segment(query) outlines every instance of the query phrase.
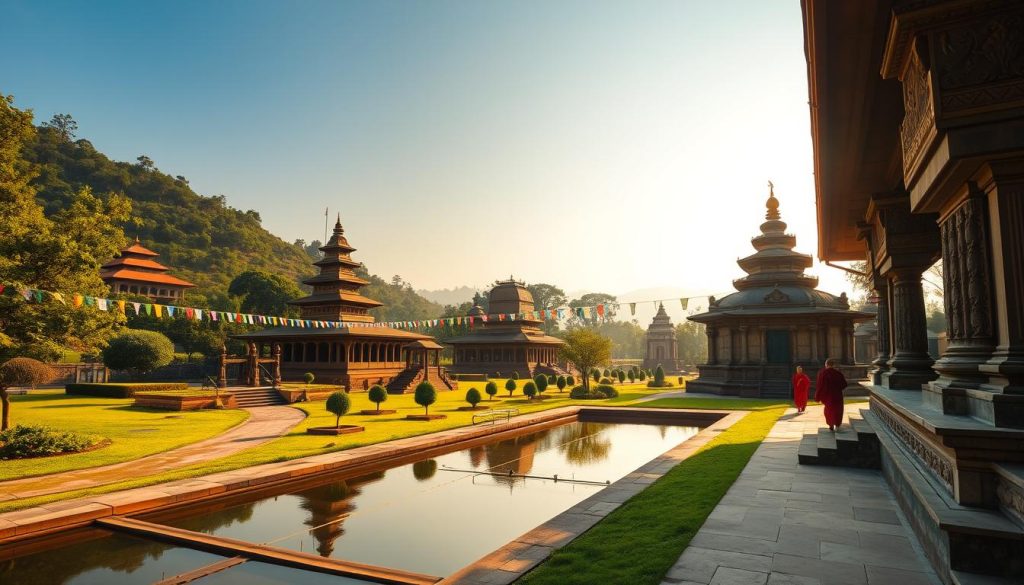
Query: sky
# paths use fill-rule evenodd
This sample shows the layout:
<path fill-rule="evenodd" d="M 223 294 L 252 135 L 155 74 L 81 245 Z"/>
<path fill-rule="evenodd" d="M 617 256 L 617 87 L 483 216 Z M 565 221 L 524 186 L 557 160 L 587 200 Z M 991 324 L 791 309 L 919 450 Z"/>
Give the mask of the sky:
<path fill-rule="evenodd" d="M 770 179 L 799 252 L 816 254 L 813 172 L 802 27 L 799 0 L 701 1 L 672 0 L 362 1 L 73 2 L 0 0 L 0 90 L 43 121 L 60 112 L 73 114 L 79 134 L 114 159 L 131 161 L 145 153 L 166 173 L 185 176 L 201 195 L 225 195 L 230 206 L 259 211 L 264 227 L 287 241 L 323 239 L 325 208 L 340 216 L 358 260 L 385 279 L 396 273 L 419 289 L 483 286 L 510 275 L 528 282 L 548 282 L 570 291 L 622 292 L 671 288 L 694 294 L 727 294 L 763 218 Z M 838 294 L 852 289 L 842 272 L 816 264 L 822 289 Z"/>

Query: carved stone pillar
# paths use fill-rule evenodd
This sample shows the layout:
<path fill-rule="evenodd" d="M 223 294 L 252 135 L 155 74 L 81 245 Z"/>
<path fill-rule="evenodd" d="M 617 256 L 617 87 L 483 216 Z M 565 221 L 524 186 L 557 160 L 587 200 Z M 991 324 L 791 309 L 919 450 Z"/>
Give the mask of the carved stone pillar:
<path fill-rule="evenodd" d="M 708 339 L 708 365 L 713 365 L 718 363 L 718 329 L 709 325 L 704 328 L 704 333 Z"/>
<path fill-rule="evenodd" d="M 995 304 L 994 316 L 986 313 L 980 306 L 972 315 L 972 328 L 976 320 L 980 326 L 979 333 L 985 333 L 986 318 L 995 318 L 999 324 L 996 341 L 997 346 L 990 359 L 979 368 L 990 378 L 984 389 L 1008 395 L 1024 395 L 1024 158 L 989 163 L 983 168 L 977 182 L 986 195 L 990 217 L 992 261 L 991 279 Z M 1012 416 L 1009 407 L 1003 420 L 997 415 L 997 424 L 1006 424 L 1019 427 L 1024 425 L 1024 406 L 1014 406 Z M 988 283 L 978 283 L 979 288 Z"/>
<path fill-rule="evenodd" d="M 280 343 L 274 343 L 272 349 L 272 357 L 274 358 L 273 369 L 273 378 L 272 383 L 275 388 L 280 388 L 282 380 L 281 375 L 281 357 L 282 349 Z"/>
<path fill-rule="evenodd" d="M 748 354 L 748 344 L 747 333 L 748 327 L 742 325 L 737 328 L 739 336 L 739 358 L 738 363 L 744 364 L 749 363 L 750 360 Z"/>
<path fill-rule="evenodd" d="M 767 362 L 767 326 L 759 326 L 760 344 L 760 353 L 759 360 L 761 365 L 765 365 Z"/>
<path fill-rule="evenodd" d="M 844 363 L 849 364 L 855 364 L 854 351 L 854 336 L 853 338 L 854 328 L 852 322 L 848 322 L 844 325 L 843 348 Z"/>
<path fill-rule="evenodd" d="M 222 345 L 220 354 L 219 367 L 218 386 L 221 388 L 227 388 L 227 383 L 226 367 L 227 353 L 226 346 Z"/>
<path fill-rule="evenodd" d="M 883 375 L 883 385 L 891 389 L 921 390 L 922 385 L 934 379 L 936 375 L 931 367 L 934 361 L 928 353 L 925 304 L 921 278 L 924 267 L 903 267 L 893 271 L 895 276 L 892 283 L 893 299 L 892 315 L 893 343 L 890 370 Z"/>
<path fill-rule="evenodd" d="M 875 282 L 875 291 L 878 298 L 877 327 L 877 358 L 871 363 L 875 366 L 871 373 L 872 383 L 879 386 L 882 382 L 883 374 L 888 371 L 889 365 L 891 342 L 891 331 L 890 322 L 891 318 L 890 299 L 891 291 L 887 279 L 877 278 Z"/>

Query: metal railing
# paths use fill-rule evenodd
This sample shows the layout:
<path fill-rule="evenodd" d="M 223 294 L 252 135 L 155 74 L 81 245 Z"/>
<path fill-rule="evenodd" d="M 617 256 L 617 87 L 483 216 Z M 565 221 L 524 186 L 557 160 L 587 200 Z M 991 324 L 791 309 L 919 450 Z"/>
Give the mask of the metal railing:
<path fill-rule="evenodd" d="M 519 413 L 518 409 L 511 408 L 507 409 L 498 409 L 483 413 L 473 415 L 472 420 L 473 426 L 479 422 L 489 422 L 493 425 L 499 419 L 504 418 L 507 423 L 512 416 L 517 416 Z"/>

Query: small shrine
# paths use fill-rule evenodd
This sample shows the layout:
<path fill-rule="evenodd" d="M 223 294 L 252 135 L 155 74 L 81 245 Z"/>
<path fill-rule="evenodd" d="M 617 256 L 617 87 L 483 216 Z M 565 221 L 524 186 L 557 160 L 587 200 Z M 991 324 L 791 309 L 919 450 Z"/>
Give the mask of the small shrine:
<path fill-rule="evenodd" d="M 787 225 L 781 219 L 779 205 L 770 182 L 770 195 L 766 203 L 766 221 L 760 225 L 761 233 L 751 241 L 756 253 L 737 261 L 747 275 L 732 282 L 737 291 L 718 300 L 710 297 L 708 311 L 687 318 L 706 325 L 708 344 L 708 363 L 699 366 L 699 378 L 687 383 L 688 391 L 752 397 L 789 397 L 791 393 L 791 377 L 797 365 L 802 366 L 812 381 L 828 357 L 840 359 L 842 372 L 852 384 L 866 377 L 868 365 L 854 365 L 854 324 L 872 319 L 871 313 L 851 310 L 846 294 L 836 296 L 816 289 L 819 279 L 803 272 L 812 265 L 812 256 L 794 251 L 797 237 L 785 232 Z"/>
<path fill-rule="evenodd" d="M 676 373 L 680 371 L 680 365 L 678 359 L 678 342 L 674 326 L 663 305 L 659 302 L 659 308 L 646 332 L 645 355 L 642 368 L 653 370 L 660 364 L 666 373 Z"/>
<path fill-rule="evenodd" d="M 140 241 L 137 237 L 132 244 L 121 251 L 118 256 L 100 267 L 100 276 L 114 294 L 134 294 L 148 297 L 152 300 L 167 303 L 179 303 L 184 299 L 185 291 L 196 286 L 192 283 L 168 274 L 170 269 L 154 259 L 160 255 L 140 245 Z"/>
<path fill-rule="evenodd" d="M 339 218 L 329 241 L 321 249 L 324 257 L 314 263 L 320 270 L 317 275 L 302 282 L 313 287 L 311 295 L 290 302 L 301 310 L 301 319 L 332 322 L 336 325 L 324 328 L 273 327 L 260 331 L 232 336 L 257 345 L 257 355 L 269 354 L 275 346 L 280 346 L 281 377 L 286 380 L 300 380 L 306 372 L 312 372 L 318 381 L 343 385 L 351 391 L 364 390 L 375 384 L 385 385 L 390 393 L 402 393 L 412 391 L 418 383 L 428 380 L 439 390 L 455 389 L 457 384 L 440 364 L 439 353 L 442 348 L 432 337 L 418 333 L 377 325 L 369 310 L 383 304 L 365 296 L 359 291 L 369 283 L 354 272 L 361 264 L 350 257 L 356 249 L 349 245 Z"/>
<path fill-rule="evenodd" d="M 515 281 L 511 276 L 509 280 L 497 281 L 489 294 L 489 308 L 486 312 L 478 305 L 470 309 L 469 316 L 481 318 L 481 324 L 468 334 L 443 341 L 454 348 L 454 356 L 451 371 L 460 374 L 483 374 L 507 376 L 514 372 L 521 378 L 532 377 L 538 374 L 555 375 L 567 373 L 565 368 L 559 365 L 558 350 L 564 342 L 560 339 L 546 334 L 539 326 L 543 322 L 533 317 L 535 307 L 532 295 L 523 282 Z"/>

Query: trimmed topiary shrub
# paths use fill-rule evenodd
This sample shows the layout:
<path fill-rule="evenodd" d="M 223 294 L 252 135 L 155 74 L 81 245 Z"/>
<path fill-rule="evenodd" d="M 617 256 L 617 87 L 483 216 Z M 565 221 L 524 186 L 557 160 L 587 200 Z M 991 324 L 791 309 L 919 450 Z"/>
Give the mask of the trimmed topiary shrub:
<path fill-rule="evenodd" d="M 642 370 L 641 369 L 638 373 L 638 377 L 639 381 L 643 381 L 646 379 L 646 375 L 644 371 Z"/>
<path fill-rule="evenodd" d="M 576 381 L 575 380 L 574 376 L 570 375 L 569 375 L 567 376 L 566 377 L 566 382 L 568 386 L 574 386 Z"/>
<path fill-rule="evenodd" d="M 413 476 L 419 481 L 425 481 L 432 478 L 436 473 L 438 466 L 437 461 L 433 459 L 426 460 L 415 462 L 412 466 Z"/>
<path fill-rule="evenodd" d="M 517 385 L 515 379 L 511 378 L 505 383 L 505 388 L 509 393 L 509 397 L 511 397 L 516 389 Z"/>
<path fill-rule="evenodd" d="M 634 370 L 630 369 L 627 373 L 627 376 L 631 383 L 635 382 L 636 378 L 636 374 Z"/>
<path fill-rule="evenodd" d="M 587 393 L 585 389 L 582 385 L 573 387 L 570 393 L 570 398 L 584 400 L 591 400 L 611 398 L 618 396 L 618 391 L 612 386 L 603 384 L 592 387 L 590 393 Z"/>
<path fill-rule="evenodd" d="M 180 391 L 188 389 L 188 383 L 76 383 L 65 385 L 65 393 L 71 395 L 81 395 L 111 398 L 131 398 L 138 392 L 153 392 Z"/>
<path fill-rule="evenodd" d="M 58 430 L 43 426 L 33 425 L 19 425 L 0 432 L 0 460 L 16 459 L 54 455 L 81 451 L 93 445 L 93 441 L 87 437 L 74 432 Z"/>
<path fill-rule="evenodd" d="M 538 389 L 534 381 L 531 380 L 526 382 L 523 387 L 523 394 L 531 400 L 537 395 Z"/>
<path fill-rule="evenodd" d="M 647 384 L 648 387 L 657 388 L 672 387 L 671 383 L 666 381 L 663 367 L 659 364 L 655 370 L 653 380 Z"/>
<path fill-rule="evenodd" d="M 566 376 L 562 375 L 559 375 L 556 380 L 556 384 L 559 390 L 559 392 L 563 392 L 568 383 Z"/>
<path fill-rule="evenodd" d="M 490 380 L 485 386 L 485 391 L 489 396 L 492 401 L 494 397 L 498 392 L 498 388 L 496 383 Z"/>
<path fill-rule="evenodd" d="M 338 391 L 331 394 L 328 398 L 325 405 L 327 410 L 336 416 L 336 428 L 340 426 L 340 418 L 348 412 L 350 407 L 350 401 L 349 396 L 344 392 Z"/>
<path fill-rule="evenodd" d="M 596 393 L 601 394 L 608 398 L 613 398 L 619 395 L 618 391 L 612 385 L 602 384 L 592 389 L 592 392 Z"/>
<path fill-rule="evenodd" d="M 111 338 L 102 352 L 102 360 L 105 366 L 113 370 L 125 370 L 140 374 L 145 373 L 166 365 L 172 361 L 174 354 L 174 348 L 172 343 L 164 334 L 154 331 L 126 329 Z"/>
<path fill-rule="evenodd" d="M 414 401 L 425 408 L 425 414 L 429 416 L 429 406 L 435 402 L 437 397 L 437 392 L 433 385 L 429 382 L 424 381 L 417 385 L 414 392 Z"/>
<path fill-rule="evenodd" d="M 474 387 L 468 390 L 466 394 L 465 399 L 472 407 L 476 407 L 482 398 L 480 392 Z"/>
<path fill-rule="evenodd" d="M 517 380 L 519 379 L 519 375 L 517 371 L 513 371 L 511 374 L 510 379 Z"/>
<path fill-rule="evenodd" d="M 548 384 L 551 385 L 556 385 L 557 383 L 557 376 L 553 374 L 552 374 L 548 376 Z"/>
<path fill-rule="evenodd" d="M 380 412 L 380 404 L 388 400 L 388 394 L 386 388 L 380 385 L 373 385 L 368 392 L 368 399 L 376 404 L 376 410 Z"/>
<path fill-rule="evenodd" d="M 534 380 L 538 393 L 542 393 L 547 390 L 548 384 L 548 377 L 544 375 L 537 375 Z"/>
<path fill-rule="evenodd" d="M 620 384 L 625 382 L 626 376 L 624 371 L 618 369 L 617 374 L 617 378 Z"/>
<path fill-rule="evenodd" d="M 599 382 L 601 375 L 601 374 L 600 370 L 596 369 L 594 369 L 592 373 L 592 377 L 595 382 Z"/>
<path fill-rule="evenodd" d="M 307 372 L 303 375 L 303 379 L 306 385 L 312 384 L 315 379 L 315 375 L 311 372 Z"/>
<path fill-rule="evenodd" d="M 605 385 L 609 385 L 613 383 L 611 379 L 607 377 L 604 377 L 599 380 L 599 384 Z"/>

